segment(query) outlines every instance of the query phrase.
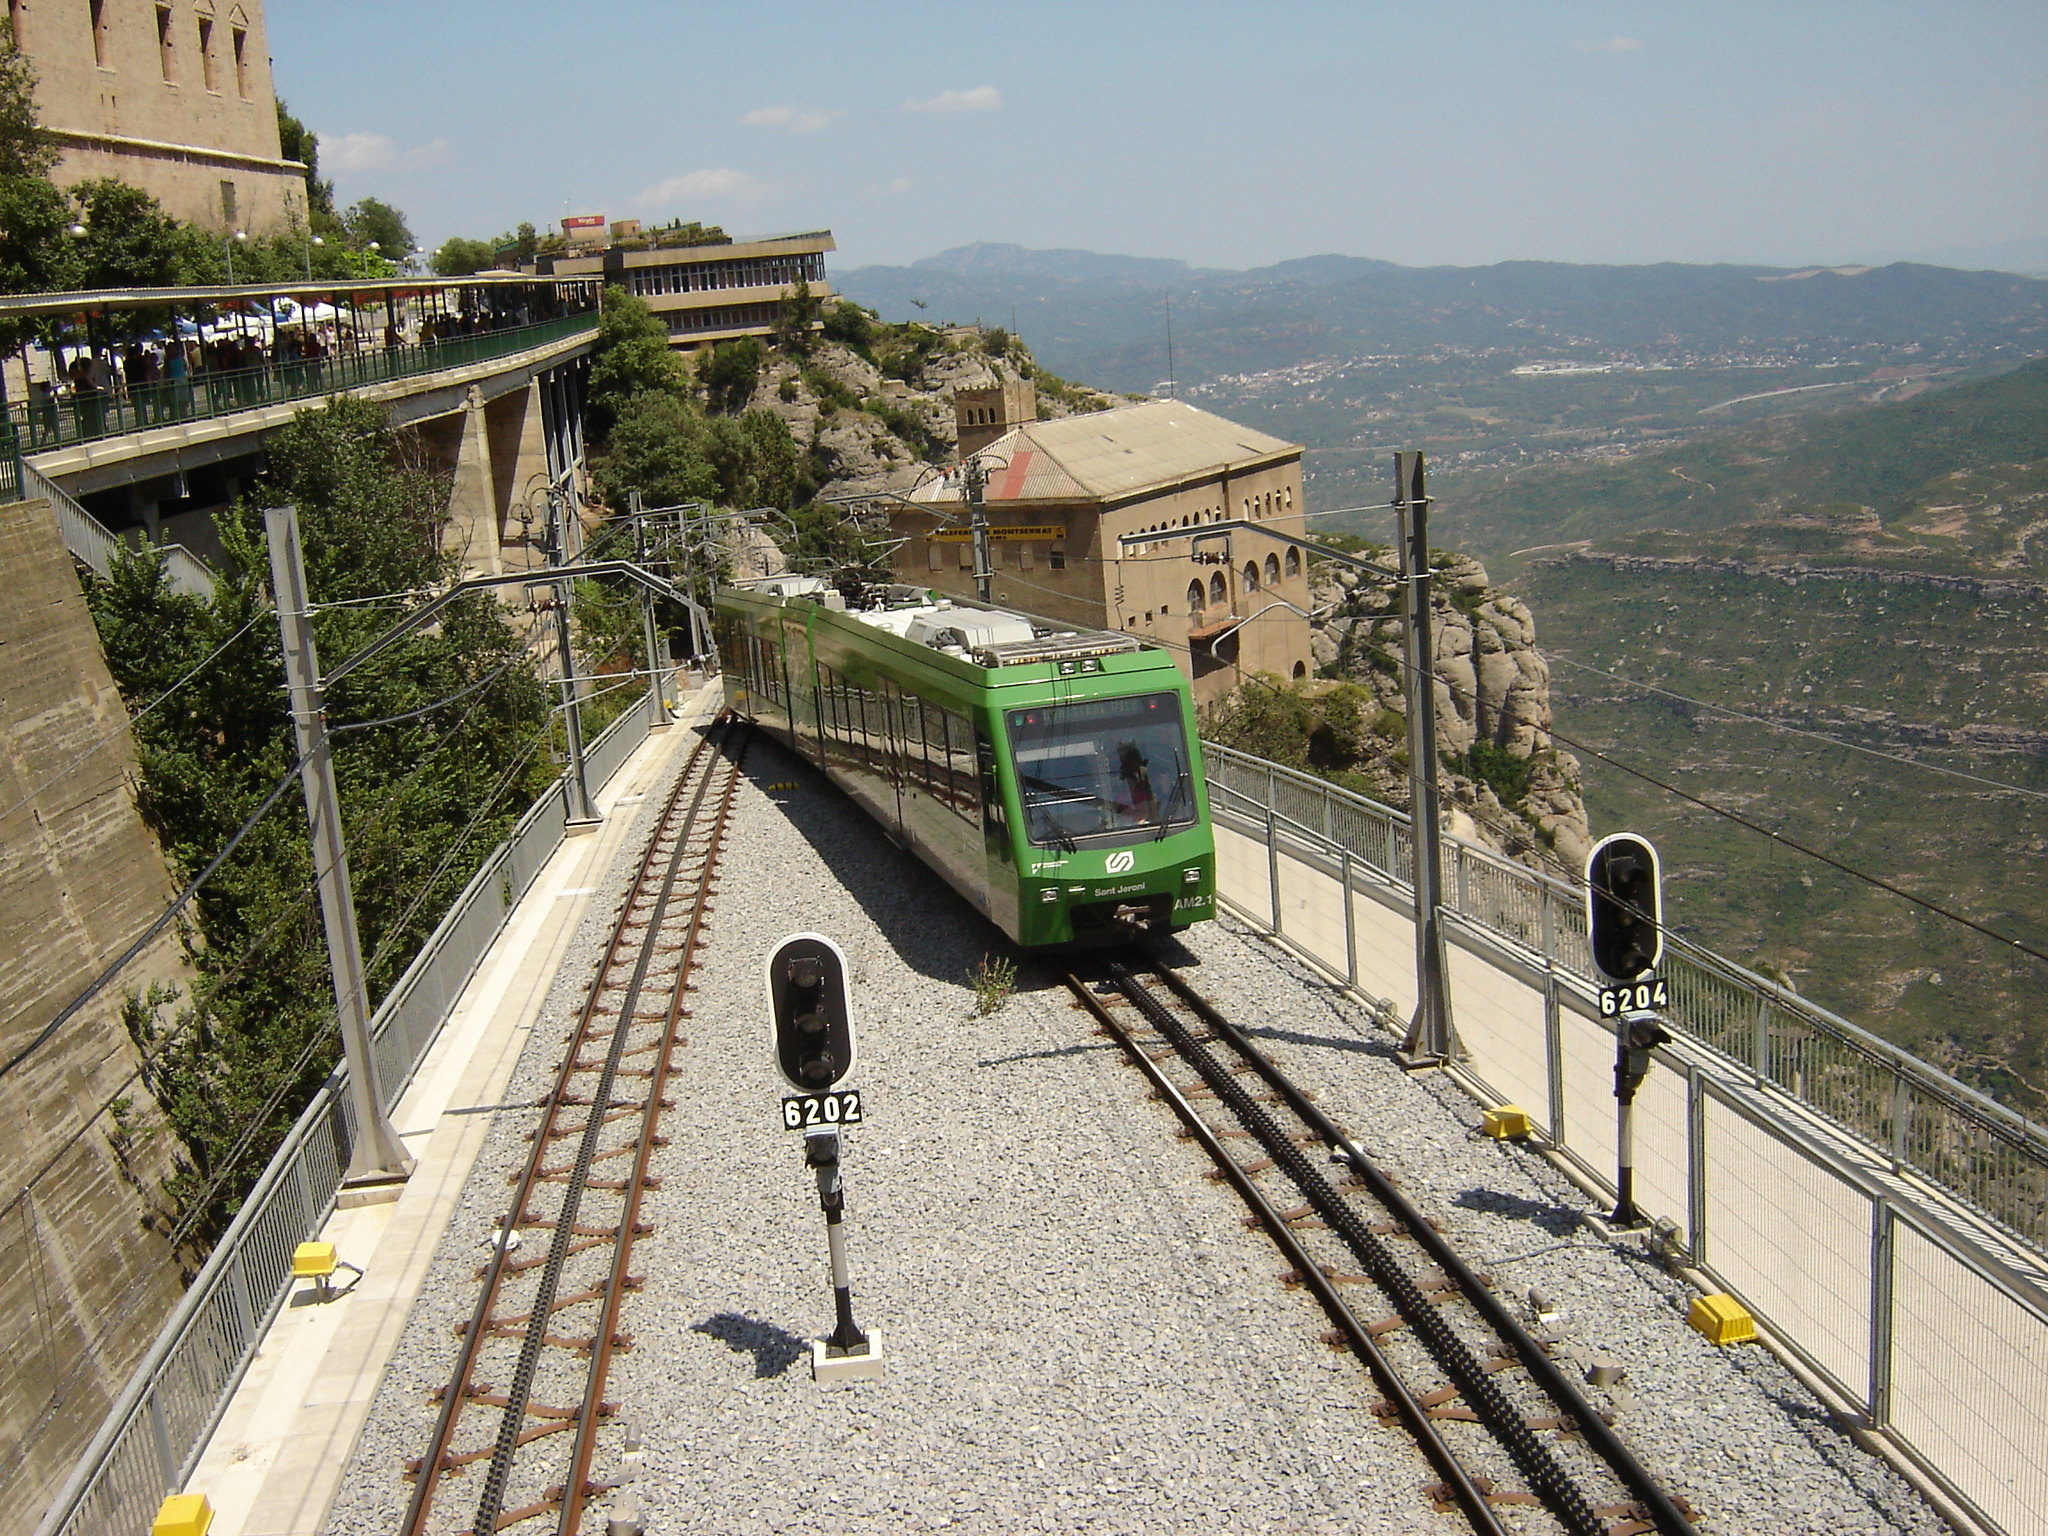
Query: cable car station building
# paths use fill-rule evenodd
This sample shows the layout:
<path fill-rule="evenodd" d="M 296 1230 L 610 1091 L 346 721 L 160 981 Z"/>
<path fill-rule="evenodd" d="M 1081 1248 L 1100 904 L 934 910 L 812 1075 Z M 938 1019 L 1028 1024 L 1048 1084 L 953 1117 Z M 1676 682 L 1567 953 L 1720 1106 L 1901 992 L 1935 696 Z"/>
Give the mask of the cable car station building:
<path fill-rule="evenodd" d="M 985 467 L 993 602 L 1058 621 L 1133 634 L 1171 650 L 1191 677 L 1198 705 L 1213 705 L 1254 673 L 1301 680 L 1312 668 L 1307 574 L 1300 550 L 1243 529 L 1204 535 L 1204 525 L 1239 519 L 1269 523 L 1276 532 L 1303 537 L 1301 448 L 1178 401 L 1155 400 L 1057 420 L 1037 421 L 1031 384 L 1008 383 L 954 395 L 962 450 Z M 915 491 L 891 513 L 899 579 L 971 599 L 976 589 L 963 474 L 958 465 Z M 1124 547 L 1124 535 L 1175 534 L 1157 543 Z"/>

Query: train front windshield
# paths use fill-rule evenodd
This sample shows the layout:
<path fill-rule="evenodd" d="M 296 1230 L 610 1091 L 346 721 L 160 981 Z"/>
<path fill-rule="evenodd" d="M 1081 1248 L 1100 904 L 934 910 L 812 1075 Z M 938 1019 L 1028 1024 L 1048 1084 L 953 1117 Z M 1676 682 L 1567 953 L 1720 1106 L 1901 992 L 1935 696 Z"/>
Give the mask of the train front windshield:
<path fill-rule="evenodd" d="M 1028 839 L 1035 846 L 1071 850 L 1081 845 L 1106 846 L 1160 837 L 1195 820 L 1195 799 L 1181 702 L 1175 693 L 1156 694 L 1008 711 L 1006 717 Z"/>

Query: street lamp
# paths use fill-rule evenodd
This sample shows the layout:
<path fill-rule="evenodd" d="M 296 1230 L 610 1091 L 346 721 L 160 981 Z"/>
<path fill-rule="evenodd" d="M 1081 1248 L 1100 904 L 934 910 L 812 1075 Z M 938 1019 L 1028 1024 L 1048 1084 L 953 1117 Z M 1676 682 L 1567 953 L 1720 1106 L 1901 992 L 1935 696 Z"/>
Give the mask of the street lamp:
<path fill-rule="evenodd" d="M 324 247 L 324 238 L 317 235 L 311 236 L 305 251 L 305 265 L 307 282 L 312 282 L 311 259 L 313 249 L 317 247 Z"/>
<path fill-rule="evenodd" d="M 233 266 L 233 251 L 237 243 L 245 243 L 248 237 L 246 231 L 236 230 L 224 242 L 226 253 L 228 286 L 235 286 L 235 278 Z"/>

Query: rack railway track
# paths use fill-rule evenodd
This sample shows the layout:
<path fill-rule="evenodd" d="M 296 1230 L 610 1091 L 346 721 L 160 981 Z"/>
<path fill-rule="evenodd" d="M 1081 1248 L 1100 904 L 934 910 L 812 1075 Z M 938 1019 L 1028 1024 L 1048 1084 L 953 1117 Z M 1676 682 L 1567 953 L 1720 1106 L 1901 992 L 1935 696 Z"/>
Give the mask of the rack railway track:
<path fill-rule="evenodd" d="M 623 1299 L 640 1284 L 630 1269 L 634 1239 L 649 1230 L 640 1217 L 642 1196 L 659 1182 L 649 1175 L 673 1052 L 682 1045 L 689 979 L 712 906 L 716 867 L 746 748 L 747 726 L 724 716 L 691 752 L 638 868 L 532 1136 L 533 1148 L 486 1266 L 476 1308 L 460 1330 L 463 1343 L 426 1454 L 407 1466 L 415 1485 L 403 1528 L 408 1536 L 487 1535 L 519 1525 L 574 1536 L 590 1502 L 616 1487 L 595 1477 L 601 1435 L 616 1413 L 603 1396 L 612 1352 L 633 1344 L 620 1322 Z"/>
<path fill-rule="evenodd" d="M 1235 1027 L 1167 967 L 1134 957 L 1110 963 L 1095 981 L 1070 973 L 1066 983 L 1104 1031 L 1116 1040 L 1215 1163 L 1293 1265 L 1288 1279 L 1311 1289 L 1336 1327 L 1324 1338 L 1360 1357 L 1386 1397 L 1376 1411 L 1405 1423 L 1441 1479 L 1428 1493 L 1438 1507 L 1459 1509 L 1476 1531 L 1493 1534 L 1565 1531 L 1574 1536 L 1695 1536 L 1689 1509 L 1659 1487 L 1562 1367 L 1375 1163 Z M 1283 1202 L 1272 1198 L 1261 1182 L 1291 1185 Z M 1256 1147 L 1249 1160 L 1231 1148 Z"/>

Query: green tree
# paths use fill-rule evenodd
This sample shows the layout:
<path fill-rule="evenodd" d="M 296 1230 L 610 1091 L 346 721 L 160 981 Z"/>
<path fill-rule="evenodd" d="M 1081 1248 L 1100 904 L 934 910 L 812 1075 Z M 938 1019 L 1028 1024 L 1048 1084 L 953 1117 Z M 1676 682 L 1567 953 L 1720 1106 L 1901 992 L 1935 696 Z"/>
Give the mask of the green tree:
<path fill-rule="evenodd" d="M 307 169 L 307 206 L 311 233 L 333 243 L 344 236 L 343 224 L 335 206 L 333 182 L 318 175 L 318 137 L 289 111 L 283 99 L 278 98 L 276 104 L 282 158 L 303 163 Z"/>
<path fill-rule="evenodd" d="M 62 250 L 63 231 L 71 221 L 71 204 L 49 179 L 57 154 L 38 126 L 35 104 L 36 75 L 32 64 L 14 44 L 10 25 L 0 20 L 0 293 L 41 292 L 57 286 L 55 264 Z M 18 322 L 0 322 L 0 346 L 10 350 L 24 341 L 28 327 Z"/>
<path fill-rule="evenodd" d="M 518 267 L 532 263 L 537 255 L 538 237 L 534 224 L 523 220 L 512 233 L 500 235 L 495 243 L 494 257 L 502 264 Z"/>
<path fill-rule="evenodd" d="M 57 152 L 41 129 L 35 105 L 36 73 L 33 65 L 15 44 L 11 23 L 0 20 L 0 178 L 15 177 L 47 178 L 57 163 Z"/>
<path fill-rule="evenodd" d="M 718 343 L 699 368 L 698 379 L 714 411 L 733 413 L 743 410 L 751 400 L 759 375 L 767 360 L 767 350 L 757 337 L 745 336 L 732 340 Z"/>
<path fill-rule="evenodd" d="M 82 289 L 171 286 L 220 281 L 224 276 L 225 254 L 220 240 L 170 216 L 151 195 L 125 182 L 109 178 L 80 183 L 69 190 L 85 235 L 68 240 L 54 266 L 63 287 Z"/>
<path fill-rule="evenodd" d="M 365 197 L 349 207 L 342 216 L 343 232 L 348 243 L 359 250 L 369 249 L 373 244 L 383 259 L 403 264 L 409 257 L 415 245 L 414 237 L 402 212 L 374 197 Z"/>
<path fill-rule="evenodd" d="M 493 267 L 496 257 L 494 243 L 451 235 L 430 257 L 430 268 L 436 275 L 453 277 L 470 274 Z"/>
<path fill-rule="evenodd" d="M 800 278 L 790 297 L 781 305 L 773 331 L 773 340 L 777 349 L 801 359 L 809 355 L 822 308 L 822 300 L 812 293 L 807 281 Z"/>
<path fill-rule="evenodd" d="M 194 874 L 255 809 L 294 759 L 274 623 L 264 611 L 267 559 L 258 505 L 298 505 L 311 592 L 326 607 L 314 620 L 323 657 L 344 658 L 388 627 L 404 594 L 445 579 L 452 567 L 440 541 L 447 486 L 435 476 L 394 467 L 393 440 L 379 407 L 346 398 L 300 414 L 270 438 L 268 468 L 252 497 L 221 519 L 222 577 L 209 602 L 171 592 L 159 559 L 147 549 L 91 585 L 89 598 L 117 683 L 130 701 L 156 696 L 218 648 L 221 653 L 135 728 L 143 775 L 142 807 L 181 873 Z M 432 632 L 407 637 L 330 692 L 342 807 L 373 999 L 388 988 L 451 899 L 530 796 L 534 753 L 547 716 L 544 696 L 498 603 L 479 594 L 448 608 Z M 169 1190 L 184 1213 L 216 1227 L 337 1056 L 303 814 L 289 795 L 264 818 L 201 892 L 191 959 L 200 981 L 175 1012 L 135 1003 L 127 1015 L 139 1044 L 158 1056 L 149 1085 L 187 1149 Z"/>
<path fill-rule="evenodd" d="M 682 395 L 649 389 L 632 395 L 621 403 L 609 426 L 605 444 L 593 463 L 593 482 L 602 501 L 614 508 L 626 506 L 632 492 L 639 492 L 647 506 L 718 500 L 719 480 L 711 460 L 709 424 L 699 410 Z"/>
<path fill-rule="evenodd" d="M 646 392 L 627 401 L 592 472 L 600 494 L 609 506 L 623 506 L 635 490 L 650 507 L 699 500 L 737 508 L 773 507 L 785 511 L 807 502 L 814 491 L 807 458 L 780 417 L 766 410 L 750 410 L 736 417 L 707 417 L 687 398 L 664 392 Z"/>
<path fill-rule="evenodd" d="M 870 362 L 875 360 L 873 348 L 877 333 L 877 313 L 842 297 L 823 313 L 821 335 L 826 339 L 846 346 Z"/>
<path fill-rule="evenodd" d="M 644 300 L 614 286 L 606 290 L 586 400 L 586 426 L 592 444 L 603 445 L 630 399 L 642 394 L 683 395 L 688 388 L 688 372 L 669 344 L 666 329 Z"/>

